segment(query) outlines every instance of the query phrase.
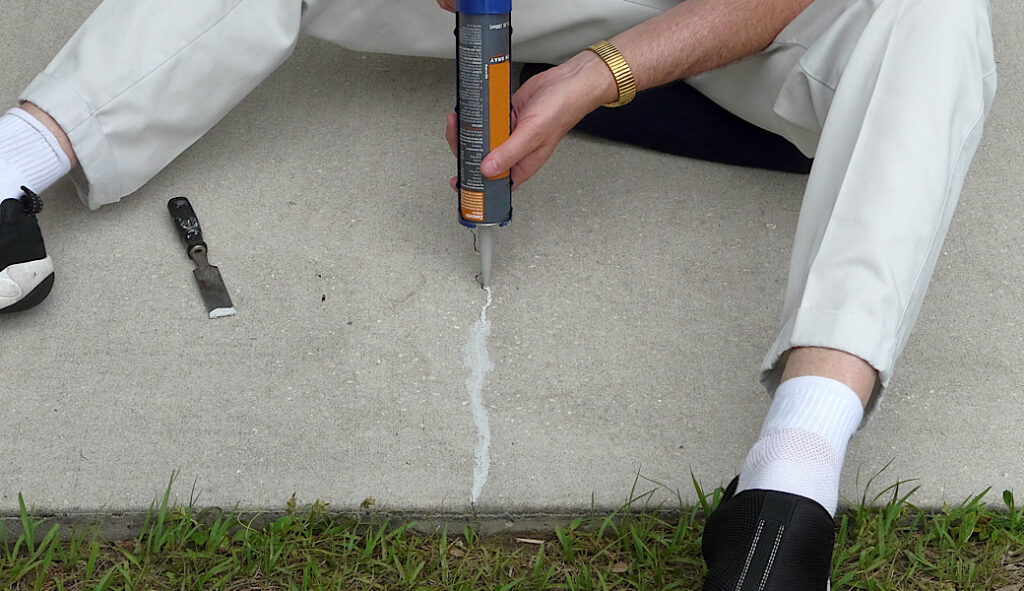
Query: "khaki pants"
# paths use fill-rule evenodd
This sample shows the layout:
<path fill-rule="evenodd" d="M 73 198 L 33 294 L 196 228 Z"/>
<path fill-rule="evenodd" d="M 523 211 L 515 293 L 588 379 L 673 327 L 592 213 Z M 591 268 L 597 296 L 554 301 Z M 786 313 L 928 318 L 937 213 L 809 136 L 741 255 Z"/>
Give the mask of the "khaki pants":
<path fill-rule="evenodd" d="M 887 383 L 917 315 L 995 91 L 996 81 L 987 0 L 817 0 L 791 23 L 764 52 L 688 80 L 693 86 L 735 114 L 786 137 L 814 160 L 796 232 L 781 329 L 762 366 L 762 379 L 770 392 L 777 385 L 785 353 L 795 346 L 819 346 L 847 351 L 867 361 L 880 372 L 875 397 Z M 201 136 L 290 55 L 302 31 L 356 50 L 452 58 L 454 18 L 427 0 L 106 0 L 22 95 L 50 113 L 68 132 L 82 166 L 74 177 L 84 201 L 93 209 L 132 193 Z M 558 62 L 677 3 L 672 0 L 515 0 L 513 57 L 518 61 Z"/>

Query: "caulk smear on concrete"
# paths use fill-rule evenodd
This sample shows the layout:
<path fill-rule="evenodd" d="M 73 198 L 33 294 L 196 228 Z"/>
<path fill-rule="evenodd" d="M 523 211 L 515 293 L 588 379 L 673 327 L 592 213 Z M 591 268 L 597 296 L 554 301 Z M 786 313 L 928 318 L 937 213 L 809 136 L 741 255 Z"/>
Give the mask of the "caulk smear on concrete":
<path fill-rule="evenodd" d="M 471 372 L 466 381 L 466 388 L 470 398 L 474 420 L 478 434 L 475 455 L 471 501 L 476 504 L 488 476 L 490 461 L 489 451 L 491 436 L 487 411 L 483 403 L 482 395 L 487 373 L 494 368 L 487 349 L 487 339 L 490 327 L 487 317 L 487 310 L 492 301 L 491 287 L 485 287 L 487 295 L 486 302 L 482 308 L 479 320 L 474 323 L 470 331 L 470 338 L 463 348 L 465 366 Z"/>

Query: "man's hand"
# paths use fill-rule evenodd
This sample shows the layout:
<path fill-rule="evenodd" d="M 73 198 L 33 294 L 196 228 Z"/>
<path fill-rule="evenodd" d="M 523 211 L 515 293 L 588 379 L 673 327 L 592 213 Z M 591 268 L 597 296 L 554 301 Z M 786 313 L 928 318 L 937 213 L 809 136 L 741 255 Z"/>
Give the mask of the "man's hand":
<path fill-rule="evenodd" d="M 455 0 L 436 0 L 439 6 L 443 9 L 450 12 L 455 13 Z"/>
<path fill-rule="evenodd" d="M 626 57 L 634 76 L 639 91 L 722 66 L 764 49 L 812 0 L 687 0 L 611 38 L 610 42 Z M 616 100 L 618 95 L 613 76 L 602 60 L 593 52 L 583 51 L 563 64 L 533 77 L 513 96 L 513 131 L 509 139 L 492 151 L 483 161 L 480 171 L 486 176 L 492 176 L 509 169 L 516 188 L 536 173 L 547 160 L 562 137 L 589 112 L 601 105 Z M 448 115 L 446 137 L 454 152 L 457 146 L 455 114 Z M 454 0 L 436 0 L 443 8 L 453 9 Z"/>
<path fill-rule="evenodd" d="M 612 75 L 602 61 L 592 51 L 578 55 L 561 65 L 543 72 L 529 79 L 512 97 L 512 133 L 506 141 L 491 151 L 481 164 L 481 173 L 490 178 L 505 170 L 510 170 L 514 189 L 533 176 L 549 158 L 560 141 L 584 116 L 603 103 L 615 100 L 617 91 Z M 457 116 L 452 112 L 447 118 L 446 138 L 453 153 L 457 153 Z M 454 190 L 456 180 L 452 178 L 451 183 Z"/>

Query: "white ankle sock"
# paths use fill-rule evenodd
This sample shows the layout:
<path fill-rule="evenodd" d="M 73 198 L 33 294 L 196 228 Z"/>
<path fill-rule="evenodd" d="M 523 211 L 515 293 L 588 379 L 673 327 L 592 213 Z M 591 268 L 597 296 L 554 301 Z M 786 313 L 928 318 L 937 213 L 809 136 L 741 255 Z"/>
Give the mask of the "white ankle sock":
<path fill-rule="evenodd" d="M 834 516 L 838 504 L 839 478 L 848 442 L 857 429 L 863 416 L 863 408 L 859 397 L 843 383 L 825 377 L 804 376 L 788 380 L 779 386 L 761 429 L 760 437 L 750 451 L 740 474 L 737 493 L 749 489 L 775 490 L 800 495 L 816 501 Z"/>
<path fill-rule="evenodd" d="M 22 194 L 20 187 L 24 185 L 36 193 L 40 193 L 70 171 L 70 160 L 61 147 L 56 137 L 40 122 L 27 112 L 19 108 L 13 108 L 0 117 L 0 201 L 10 198 L 19 198 Z"/>

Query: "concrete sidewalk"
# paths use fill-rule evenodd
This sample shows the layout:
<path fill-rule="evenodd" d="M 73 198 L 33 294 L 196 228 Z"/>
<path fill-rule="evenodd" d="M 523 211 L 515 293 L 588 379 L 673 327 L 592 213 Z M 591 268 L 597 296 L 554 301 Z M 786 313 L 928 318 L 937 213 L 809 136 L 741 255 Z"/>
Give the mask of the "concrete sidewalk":
<path fill-rule="evenodd" d="M 145 509 L 178 469 L 175 497 L 185 502 L 195 481 L 201 505 L 281 508 L 294 491 L 301 503 L 322 499 L 336 509 L 353 509 L 372 495 L 378 509 L 443 513 L 469 510 L 478 433 L 467 388 L 463 349 L 484 303 L 470 233 L 456 223 L 455 199 L 446 182 L 456 165 L 442 142 L 443 118 L 453 103 L 454 69 L 451 62 L 359 54 L 304 38 L 293 58 L 193 148 L 130 199 L 90 213 L 65 180 L 46 193 L 41 221 L 58 279 L 49 301 L 30 312 L 1 318 L 0 514 L 16 513 L 19 491 L 38 511 L 65 514 Z M 567 512 L 625 502 L 638 473 L 693 501 L 691 471 L 704 486 L 723 484 L 736 474 L 769 402 L 756 381 L 757 365 L 774 336 L 804 177 L 696 162 L 571 135 L 540 174 L 517 193 L 515 223 L 498 232 L 488 347 L 494 367 L 482 392 L 490 428 L 489 471 L 476 508 L 483 513 Z M 1018 0 L 992 0 L 1001 88 L 918 324 L 880 412 L 850 445 L 843 496 L 858 499 L 869 476 L 893 461 L 878 483 L 916 478 L 916 504 L 957 503 L 986 488 L 1024 490 L 1024 323 L 1019 312 L 1024 293 L 1024 9 Z M 0 100 L 9 105 L 97 2 L 3 2 L 0 23 Z M 240 313 L 217 322 L 206 319 L 183 248 L 168 219 L 166 200 L 189 195 Z"/>

